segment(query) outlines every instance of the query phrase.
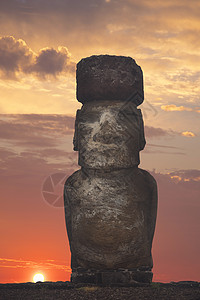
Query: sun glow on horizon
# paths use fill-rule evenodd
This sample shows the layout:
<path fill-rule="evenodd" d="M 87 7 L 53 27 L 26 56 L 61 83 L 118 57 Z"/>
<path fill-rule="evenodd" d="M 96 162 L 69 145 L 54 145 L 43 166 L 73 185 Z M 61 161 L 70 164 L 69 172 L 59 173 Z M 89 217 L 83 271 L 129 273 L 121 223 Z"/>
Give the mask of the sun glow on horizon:
<path fill-rule="evenodd" d="M 40 282 L 44 282 L 44 275 L 40 273 L 38 273 L 34 275 L 33 278 L 34 283 Z"/>

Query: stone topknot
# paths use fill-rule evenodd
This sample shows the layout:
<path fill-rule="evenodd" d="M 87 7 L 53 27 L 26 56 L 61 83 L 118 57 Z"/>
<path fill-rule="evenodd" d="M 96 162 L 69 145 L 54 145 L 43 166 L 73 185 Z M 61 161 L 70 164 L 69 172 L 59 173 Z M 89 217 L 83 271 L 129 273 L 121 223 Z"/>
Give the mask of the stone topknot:
<path fill-rule="evenodd" d="M 143 74 L 141 68 L 136 64 L 135 60 L 130 57 L 121 56 L 101 55 L 95 55 L 82 59 L 77 65 L 76 80 L 77 78 L 77 100 L 83 104 L 87 102 L 108 100 L 111 101 L 128 101 L 130 100 L 134 102 L 136 106 L 140 105 L 144 101 L 143 80 Z"/>

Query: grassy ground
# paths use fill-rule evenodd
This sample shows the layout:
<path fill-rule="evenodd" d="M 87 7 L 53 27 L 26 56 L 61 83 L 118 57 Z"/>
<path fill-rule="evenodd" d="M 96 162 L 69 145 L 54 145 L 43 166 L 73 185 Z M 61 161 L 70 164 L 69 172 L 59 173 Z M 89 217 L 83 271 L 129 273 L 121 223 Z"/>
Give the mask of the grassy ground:
<path fill-rule="evenodd" d="M 69 283 L 60 282 L 54 283 L 41 283 L 33 284 L 29 283 L 21 284 L 10 284 L 0 285 L 0 299 L 4 300 L 32 299 L 43 300 L 50 299 L 55 300 L 59 299 L 80 300 L 97 300 L 95 299 L 110 300 L 155 300 L 159 299 L 162 300 L 200 300 L 200 283 L 185 283 L 173 284 L 153 283 L 149 286 L 121 287 L 111 287 L 87 286 L 73 285 Z"/>

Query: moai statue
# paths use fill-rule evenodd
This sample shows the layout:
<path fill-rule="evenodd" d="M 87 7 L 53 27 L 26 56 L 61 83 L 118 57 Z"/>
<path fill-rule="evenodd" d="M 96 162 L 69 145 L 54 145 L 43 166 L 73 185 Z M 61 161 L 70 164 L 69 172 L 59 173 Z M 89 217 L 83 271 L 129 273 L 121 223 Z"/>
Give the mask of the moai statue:
<path fill-rule="evenodd" d="M 152 270 L 153 265 L 151 251 L 157 212 L 157 187 L 155 179 L 146 171 L 139 168 L 139 153 L 145 146 L 143 122 L 141 110 L 136 108 L 144 101 L 143 86 L 143 77 L 141 69 L 131 57 L 101 55 L 93 56 L 81 60 L 77 65 L 77 98 L 83 105 L 76 115 L 74 141 L 74 150 L 78 151 L 79 157 L 78 162 L 81 168 L 70 176 L 65 183 L 64 196 L 66 223 L 71 252 L 72 282 L 106 284 L 129 284 L 137 282 L 150 283 L 153 275 Z"/>

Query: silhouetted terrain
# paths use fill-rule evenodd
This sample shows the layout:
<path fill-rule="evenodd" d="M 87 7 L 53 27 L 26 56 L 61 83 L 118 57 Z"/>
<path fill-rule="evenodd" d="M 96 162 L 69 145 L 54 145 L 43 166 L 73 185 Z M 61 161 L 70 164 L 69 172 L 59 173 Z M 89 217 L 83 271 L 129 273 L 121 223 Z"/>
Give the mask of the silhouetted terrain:
<path fill-rule="evenodd" d="M 61 299 L 78 300 L 94 300 L 98 299 L 107 300 L 126 300 L 124 299 L 133 300 L 170 300 L 168 299 L 177 300 L 200 300 L 200 282 L 184 281 L 185 282 L 171 283 L 153 283 L 149 285 L 121 286 L 105 287 L 101 286 L 77 284 L 73 284 L 69 282 L 52 282 L 36 283 L 0 284 L 0 299 L 31 299 L 44 300 L 48 299 L 57 300 Z"/>

